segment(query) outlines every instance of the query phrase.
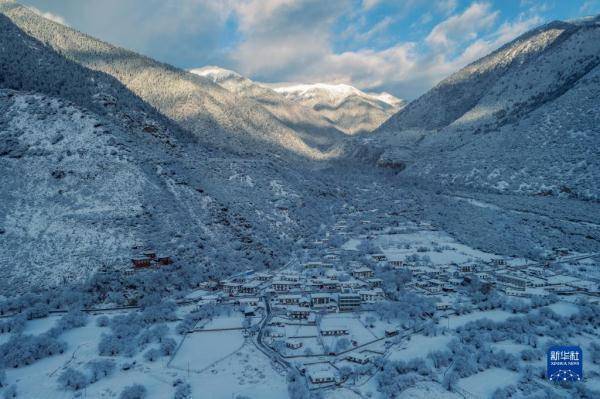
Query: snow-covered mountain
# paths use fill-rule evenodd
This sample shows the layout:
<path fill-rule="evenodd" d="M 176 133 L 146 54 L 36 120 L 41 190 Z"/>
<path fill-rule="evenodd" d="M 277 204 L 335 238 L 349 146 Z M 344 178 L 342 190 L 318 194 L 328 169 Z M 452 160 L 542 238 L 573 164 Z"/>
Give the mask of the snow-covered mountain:
<path fill-rule="evenodd" d="M 50 46 L 65 57 L 88 68 L 113 76 L 136 95 L 163 114 L 179 124 L 209 145 L 242 154 L 274 154 L 307 157 L 313 159 L 326 159 L 340 155 L 340 143 L 332 136 L 310 143 L 310 137 L 305 141 L 306 134 L 290 128 L 260 104 L 247 97 L 236 95 L 210 80 L 156 61 L 125 49 L 113 46 L 76 31 L 66 26 L 49 21 L 28 8 L 15 3 L 2 0 L 0 4 L 0 12 L 27 34 Z"/>
<path fill-rule="evenodd" d="M 218 67 L 211 66 L 189 70 L 194 74 L 209 79 L 237 96 L 257 102 L 287 126 L 293 129 L 306 141 L 317 146 L 335 141 L 341 141 L 345 140 L 344 133 L 337 129 L 335 124 L 313 110 L 300 104 L 293 102 L 270 88 L 242 76 L 236 72 Z"/>
<path fill-rule="evenodd" d="M 494 52 L 446 78 L 435 87 L 397 113 L 378 129 L 374 135 L 384 152 L 379 160 L 381 164 L 406 168 L 405 175 L 436 184 L 460 185 L 506 192 L 547 195 L 561 195 L 592 199 L 600 198 L 600 159 L 596 150 L 600 145 L 599 123 L 600 73 L 600 17 L 581 20 L 550 23 L 528 32 Z"/>
<path fill-rule="evenodd" d="M 405 105 L 404 101 L 395 97 L 388 93 L 366 93 L 352 86 L 343 84 L 331 84 L 317 83 L 315 84 L 279 85 L 273 86 L 275 91 L 283 95 L 291 101 L 301 104 L 314 110 L 333 123 L 337 127 L 348 134 L 367 133 L 374 130 Z"/>
<path fill-rule="evenodd" d="M 37 35 L 48 38 L 45 43 L 28 34 L 4 14 L 0 13 L 0 192 L 0 293 L 27 290 L 30 285 L 53 286 L 63 281 L 82 281 L 105 265 L 109 270 L 127 268 L 139 245 L 165 252 L 184 264 L 193 266 L 195 275 L 217 276 L 248 266 L 273 265 L 276 253 L 285 253 L 287 242 L 301 231 L 306 238 L 322 218 L 318 207 L 312 204 L 332 184 L 322 177 L 316 178 L 303 168 L 304 163 L 278 156 L 241 156 L 230 151 L 231 145 L 219 150 L 210 136 L 235 134 L 216 124 L 204 133 L 195 129 L 207 120 L 189 121 L 167 118 L 149 103 L 191 106 L 188 102 L 162 102 L 158 92 L 149 92 L 124 76 L 131 66 L 144 62 L 157 68 L 141 73 L 152 81 L 183 86 L 185 92 L 198 99 L 208 95 L 206 91 L 196 92 L 197 87 L 212 87 L 233 107 L 231 93 L 209 81 L 135 55 L 129 60 L 101 55 L 95 47 L 99 42 L 29 14 L 13 3 L 0 2 L 0 11 L 10 13 L 24 24 L 35 21 Z M 66 44 L 89 47 L 87 55 L 66 57 L 60 46 Z M 271 151 L 276 155 L 283 147 L 266 140 L 261 148 L 250 148 L 254 154 Z M 241 141 L 257 146 L 256 137 L 247 140 L 239 130 Z M 76 61 L 86 58 L 93 69 Z M 57 44 L 56 48 L 46 44 L 51 39 Z M 176 91 L 169 91 L 164 98 L 170 98 Z M 239 112 L 239 108 L 231 108 L 229 112 Z"/>
<path fill-rule="evenodd" d="M 254 99 L 290 126 L 296 129 L 328 129 L 335 128 L 347 134 L 368 133 L 375 129 L 389 117 L 404 106 L 404 101 L 397 98 L 388 93 L 366 93 L 354 87 L 342 84 L 336 85 L 319 83 L 315 84 L 286 85 L 280 84 L 267 84 L 253 81 L 233 71 L 213 66 L 190 70 L 192 73 L 212 79 L 216 83 L 237 94 Z"/>

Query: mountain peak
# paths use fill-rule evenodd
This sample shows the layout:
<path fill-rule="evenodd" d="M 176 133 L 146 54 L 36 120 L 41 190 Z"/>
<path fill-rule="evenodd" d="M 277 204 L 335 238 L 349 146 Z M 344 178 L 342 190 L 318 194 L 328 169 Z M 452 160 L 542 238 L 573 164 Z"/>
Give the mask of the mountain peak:
<path fill-rule="evenodd" d="M 225 80 L 232 79 L 238 79 L 243 77 L 240 74 L 232 70 L 227 69 L 216 66 L 206 66 L 204 67 L 191 69 L 189 72 L 199 76 L 201 76 L 209 78 L 215 82 L 218 83 Z"/>

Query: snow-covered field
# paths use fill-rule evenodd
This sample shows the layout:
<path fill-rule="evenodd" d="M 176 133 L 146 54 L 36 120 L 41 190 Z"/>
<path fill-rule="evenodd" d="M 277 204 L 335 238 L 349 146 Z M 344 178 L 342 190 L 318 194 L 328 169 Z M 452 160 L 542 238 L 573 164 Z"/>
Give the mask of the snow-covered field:
<path fill-rule="evenodd" d="M 192 370 L 196 372 L 203 370 L 224 358 L 231 355 L 241 348 L 244 343 L 244 340 L 241 331 L 236 330 L 230 331 L 208 332 L 198 332 L 187 335 L 182 345 L 177 352 L 170 365 L 181 370 Z"/>
<path fill-rule="evenodd" d="M 516 383 L 519 377 L 519 373 L 499 368 L 492 368 L 462 379 L 458 383 L 459 387 L 480 398 L 490 398 L 496 389 Z"/>
<path fill-rule="evenodd" d="M 400 348 L 393 350 L 390 356 L 390 360 L 401 360 L 406 361 L 417 358 L 424 358 L 428 353 L 446 348 L 448 343 L 453 339 L 453 335 L 441 335 L 428 337 L 419 334 L 412 336 L 410 340 L 404 341 L 400 344 Z"/>
<path fill-rule="evenodd" d="M 503 321 L 512 316 L 515 315 L 511 313 L 503 310 L 492 310 L 488 311 L 476 311 L 471 313 L 460 315 L 452 315 L 448 317 L 448 320 L 442 320 L 440 324 L 447 326 L 451 329 L 455 329 L 464 325 L 469 322 L 481 319 L 488 319 L 494 321 Z"/>

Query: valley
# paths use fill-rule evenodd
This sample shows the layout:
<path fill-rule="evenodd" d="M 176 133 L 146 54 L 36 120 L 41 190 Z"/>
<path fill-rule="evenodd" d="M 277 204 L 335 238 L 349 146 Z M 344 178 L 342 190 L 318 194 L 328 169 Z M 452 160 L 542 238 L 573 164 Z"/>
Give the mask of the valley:
<path fill-rule="evenodd" d="M 332 78 L 330 83 L 264 82 L 218 66 L 179 68 L 91 36 L 13 0 L 0 0 L 0 369 L 0 394 L 4 398 L 234 399 L 439 398 L 597 398 L 600 391 L 600 112 L 600 16 L 545 23 L 521 34 L 447 76 L 413 101 L 404 101 L 373 84 L 360 89 Z M 583 353 L 583 375 L 546 372 L 551 352 L 566 345 Z"/>

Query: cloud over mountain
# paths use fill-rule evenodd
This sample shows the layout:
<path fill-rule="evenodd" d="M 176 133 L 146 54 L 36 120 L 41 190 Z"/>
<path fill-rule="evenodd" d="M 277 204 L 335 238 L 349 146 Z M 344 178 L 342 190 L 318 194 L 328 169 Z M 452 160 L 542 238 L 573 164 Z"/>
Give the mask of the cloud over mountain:
<path fill-rule="evenodd" d="M 402 2 L 386 0 L 349 0 L 329 1 L 305 0 L 182 0 L 174 4 L 156 0 L 86 2 L 67 0 L 50 4 L 43 0 L 25 0 L 28 4 L 60 18 L 79 30 L 186 69 L 207 65 L 216 65 L 235 70 L 257 81 L 347 84 L 369 91 L 387 91 L 403 98 L 415 98 L 446 76 L 539 24 L 560 17 L 576 17 L 600 11 L 600 5 L 582 0 L 550 4 L 537 0 L 521 1 L 517 7 L 498 0 L 470 1 L 449 0 L 436 2 L 417 0 Z"/>

